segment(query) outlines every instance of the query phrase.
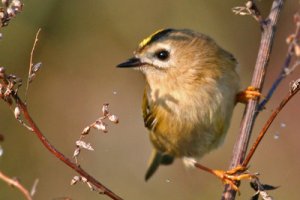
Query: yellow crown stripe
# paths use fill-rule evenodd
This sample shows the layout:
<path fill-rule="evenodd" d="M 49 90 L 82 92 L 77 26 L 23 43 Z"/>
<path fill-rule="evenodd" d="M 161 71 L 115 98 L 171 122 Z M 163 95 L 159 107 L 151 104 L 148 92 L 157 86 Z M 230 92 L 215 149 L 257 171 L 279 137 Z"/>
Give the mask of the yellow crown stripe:
<path fill-rule="evenodd" d="M 161 34 L 160 33 L 166 32 L 164 33 L 166 33 L 172 30 L 170 29 L 159 29 L 159 30 L 155 32 L 148 37 L 142 40 L 139 45 L 139 48 L 143 48 L 144 47 L 150 43 L 151 43 L 154 38 L 156 39 L 154 40 L 159 39 L 155 37 Z M 166 34 L 162 34 L 162 36 L 164 35 Z"/>

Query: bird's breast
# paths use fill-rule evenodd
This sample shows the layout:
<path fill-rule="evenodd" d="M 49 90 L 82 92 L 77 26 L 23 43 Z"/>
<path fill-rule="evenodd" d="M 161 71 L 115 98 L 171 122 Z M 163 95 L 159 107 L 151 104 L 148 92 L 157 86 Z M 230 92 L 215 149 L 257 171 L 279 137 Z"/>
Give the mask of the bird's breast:
<path fill-rule="evenodd" d="M 148 96 L 155 121 L 155 125 L 150 133 L 150 137 L 153 144 L 160 151 L 165 152 L 178 157 L 186 156 L 195 157 L 200 157 L 220 144 L 223 139 L 228 127 L 234 105 L 234 92 L 224 94 L 222 89 L 213 85 L 207 85 L 202 87 L 198 87 L 197 90 L 180 89 L 168 91 L 161 88 L 152 89 Z"/>

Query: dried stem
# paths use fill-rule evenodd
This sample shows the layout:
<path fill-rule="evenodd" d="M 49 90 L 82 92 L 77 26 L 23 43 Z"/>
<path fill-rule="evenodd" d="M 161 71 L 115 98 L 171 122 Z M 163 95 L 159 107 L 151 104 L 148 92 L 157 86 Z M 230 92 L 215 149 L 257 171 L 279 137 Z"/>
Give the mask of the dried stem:
<path fill-rule="evenodd" d="M 28 190 L 21 184 L 20 184 L 18 180 L 11 178 L 4 174 L 0 171 L 0 179 L 7 183 L 9 185 L 15 187 L 24 195 L 27 200 L 32 200 L 32 198 Z"/>
<path fill-rule="evenodd" d="M 94 186 L 103 192 L 102 194 L 108 195 L 111 199 L 116 200 L 122 200 L 122 198 L 117 195 L 98 181 L 92 176 L 90 175 L 80 167 L 73 162 L 55 148 L 46 138 L 42 133 L 33 120 L 30 115 L 25 104 L 19 97 L 16 93 L 12 93 L 12 97 L 13 97 L 16 103 L 21 110 L 24 116 L 24 117 L 32 129 L 35 134 L 46 148 L 56 157 L 58 158 L 64 163 L 77 172 L 82 176 L 86 178 L 88 182 L 92 183 Z"/>
<path fill-rule="evenodd" d="M 293 35 L 294 37 L 292 41 L 290 42 L 285 60 L 281 68 L 281 72 L 279 74 L 277 78 L 274 82 L 265 98 L 262 101 L 259 105 L 258 107 L 258 111 L 259 111 L 263 110 L 265 106 L 271 98 L 273 94 L 279 85 L 285 77 L 295 70 L 298 65 L 299 65 L 299 61 L 297 61 L 292 65 L 294 66 L 290 67 L 293 55 L 295 54 L 295 45 L 298 41 L 300 37 L 300 23 L 298 22 L 296 22 L 296 27 L 295 31 Z M 298 15 L 298 14 L 299 13 L 295 14 Z"/>
<path fill-rule="evenodd" d="M 36 35 L 33 45 L 30 56 L 29 68 L 27 81 L 25 93 L 25 104 L 27 100 L 27 95 L 29 87 L 30 81 L 30 77 L 32 72 L 33 62 L 33 57 L 35 48 L 38 41 L 38 37 L 41 30 L 41 28 L 39 28 L 36 34 Z"/>
<path fill-rule="evenodd" d="M 274 0 L 271 9 L 270 13 L 267 20 L 262 25 L 262 35 L 258 55 L 254 71 L 252 80 L 251 85 L 261 91 L 263 84 L 265 76 L 266 69 L 269 59 L 270 53 L 272 48 L 273 40 L 275 32 L 275 27 L 277 23 L 279 16 L 281 10 L 284 2 L 283 0 Z M 231 159 L 230 168 L 236 167 L 242 163 L 244 159 L 246 153 L 250 138 L 252 130 L 256 117 L 257 108 L 258 104 L 258 99 L 254 100 L 250 100 L 245 109 L 240 128 L 240 133 L 234 147 L 232 161 Z M 236 191 L 232 189 L 229 185 L 226 185 L 222 197 L 223 200 L 235 199 Z"/>

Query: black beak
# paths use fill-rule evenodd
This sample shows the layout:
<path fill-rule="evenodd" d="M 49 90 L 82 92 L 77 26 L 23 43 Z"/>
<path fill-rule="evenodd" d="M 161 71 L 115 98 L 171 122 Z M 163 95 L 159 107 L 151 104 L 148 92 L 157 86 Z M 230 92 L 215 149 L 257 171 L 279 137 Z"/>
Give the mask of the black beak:
<path fill-rule="evenodd" d="M 139 58 L 132 57 L 134 58 L 131 58 L 128 60 L 122 63 L 117 65 L 117 67 L 121 68 L 125 68 L 136 67 L 143 65 L 144 63 L 143 64 Z"/>

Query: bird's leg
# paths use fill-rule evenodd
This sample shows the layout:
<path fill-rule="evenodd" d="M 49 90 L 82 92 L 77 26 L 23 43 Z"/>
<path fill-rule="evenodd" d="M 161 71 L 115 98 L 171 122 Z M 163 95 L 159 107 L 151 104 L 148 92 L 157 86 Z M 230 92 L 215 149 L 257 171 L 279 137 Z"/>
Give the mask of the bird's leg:
<path fill-rule="evenodd" d="M 242 103 L 247 104 L 250 99 L 255 99 L 261 97 L 261 94 L 258 89 L 252 86 L 247 87 L 244 91 L 239 92 L 236 96 L 236 103 L 238 102 Z"/>
<path fill-rule="evenodd" d="M 241 181 L 243 179 L 248 179 L 250 180 L 256 177 L 256 176 L 245 171 L 249 168 L 241 166 L 242 165 L 238 166 L 237 167 L 227 171 L 219 170 L 214 170 L 206 167 L 198 163 L 194 163 L 195 167 L 208 172 L 214 175 L 220 179 L 225 184 L 229 184 L 232 188 L 238 192 L 239 192 L 238 186 L 237 185 L 237 181 Z"/>

